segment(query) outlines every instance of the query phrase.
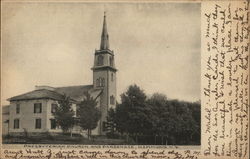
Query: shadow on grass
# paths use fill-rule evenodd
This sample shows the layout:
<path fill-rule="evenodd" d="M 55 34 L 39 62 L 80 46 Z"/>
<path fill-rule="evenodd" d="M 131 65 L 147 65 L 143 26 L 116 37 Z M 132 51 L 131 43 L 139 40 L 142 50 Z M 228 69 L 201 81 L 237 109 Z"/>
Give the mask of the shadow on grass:
<path fill-rule="evenodd" d="M 52 135 L 49 133 L 43 133 L 45 134 L 41 134 L 34 136 L 29 136 L 25 135 L 21 136 L 11 136 L 9 135 L 3 136 L 2 140 L 3 144 L 74 144 L 93 145 L 119 145 L 130 144 L 132 143 L 128 143 L 123 139 L 113 139 L 94 137 L 90 139 L 88 139 L 80 135 L 75 134 L 71 137 L 69 134 L 62 134 Z"/>

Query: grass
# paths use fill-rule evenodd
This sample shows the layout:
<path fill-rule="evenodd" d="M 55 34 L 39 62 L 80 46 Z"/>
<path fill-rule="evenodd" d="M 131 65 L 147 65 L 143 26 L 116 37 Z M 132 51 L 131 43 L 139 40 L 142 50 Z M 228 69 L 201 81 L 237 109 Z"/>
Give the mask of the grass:
<path fill-rule="evenodd" d="M 3 144 L 74 144 L 93 145 L 119 145 L 130 144 L 125 141 L 126 140 L 120 139 L 116 139 L 98 138 L 98 137 L 90 139 L 90 140 L 84 137 L 75 135 L 72 137 L 71 137 L 68 135 L 58 134 L 60 135 L 42 134 L 44 135 L 30 136 L 3 136 L 2 140 Z"/>

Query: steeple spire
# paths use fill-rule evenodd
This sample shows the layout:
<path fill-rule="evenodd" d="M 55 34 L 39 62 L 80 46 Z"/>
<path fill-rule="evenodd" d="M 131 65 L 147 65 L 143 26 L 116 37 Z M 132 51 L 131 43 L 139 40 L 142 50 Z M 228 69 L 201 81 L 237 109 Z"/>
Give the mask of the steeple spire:
<path fill-rule="evenodd" d="M 107 31 L 106 16 L 106 12 L 104 12 L 103 28 L 102 30 L 101 41 L 100 50 L 105 50 L 109 49 L 109 36 Z"/>

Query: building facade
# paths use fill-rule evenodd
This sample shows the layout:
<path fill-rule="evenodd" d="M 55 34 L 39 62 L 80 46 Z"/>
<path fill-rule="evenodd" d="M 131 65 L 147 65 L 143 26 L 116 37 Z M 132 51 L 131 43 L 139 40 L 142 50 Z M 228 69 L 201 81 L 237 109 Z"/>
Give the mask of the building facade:
<path fill-rule="evenodd" d="M 62 87 L 36 86 L 35 90 L 16 96 L 9 98 L 10 105 L 3 107 L 3 121 L 2 126 L 3 130 L 3 134 L 9 133 L 11 134 L 15 134 L 27 132 L 30 133 L 53 132 L 63 132 L 57 125 L 54 118 L 53 113 L 58 105 L 58 101 L 62 100 L 63 94 L 69 96 L 72 101 L 72 106 L 76 115 L 77 103 L 81 102 L 85 98 L 84 93 L 87 92 L 96 100 L 101 111 L 101 118 L 96 129 L 92 130 L 92 135 L 105 135 L 104 126 L 109 108 L 114 108 L 116 105 L 116 72 L 115 63 L 114 52 L 110 50 L 109 45 L 109 37 L 107 29 L 106 15 L 104 14 L 103 26 L 102 31 L 100 49 L 94 51 L 94 64 L 92 68 L 93 76 L 93 83 L 90 85 L 70 86 Z M 79 133 L 85 133 L 77 125 L 72 132 Z"/>

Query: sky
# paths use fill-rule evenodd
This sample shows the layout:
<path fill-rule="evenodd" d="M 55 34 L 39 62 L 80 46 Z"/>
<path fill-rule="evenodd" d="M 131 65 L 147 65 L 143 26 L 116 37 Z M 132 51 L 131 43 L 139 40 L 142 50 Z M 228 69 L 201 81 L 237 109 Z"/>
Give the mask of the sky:
<path fill-rule="evenodd" d="M 90 68 L 93 66 L 95 49 L 99 49 L 103 18 L 103 12 L 106 11 L 110 46 L 110 49 L 114 51 L 115 57 L 115 64 L 118 70 L 117 75 L 117 96 L 119 101 L 121 93 L 125 92 L 130 84 L 135 84 L 141 87 L 147 95 L 151 95 L 156 92 L 165 94 L 169 99 L 176 99 L 194 102 L 200 99 L 200 74 L 201 70 L 200 59 L 200 3 L 84 3 L 76 2 L 72 3 L 58 2 L 48 2 L 10 3 L 6 2 L 2 4 L 2 16 L 1 21 L 2 35 L 2 53 L 1 57 L 2 63 L 2 75 L 1 92 L 2 104 L 8 104 L 7 98 L 34 90 L 35 85 L 48 85 L 54 87 L 92 84 L 92 72 Z"/>

